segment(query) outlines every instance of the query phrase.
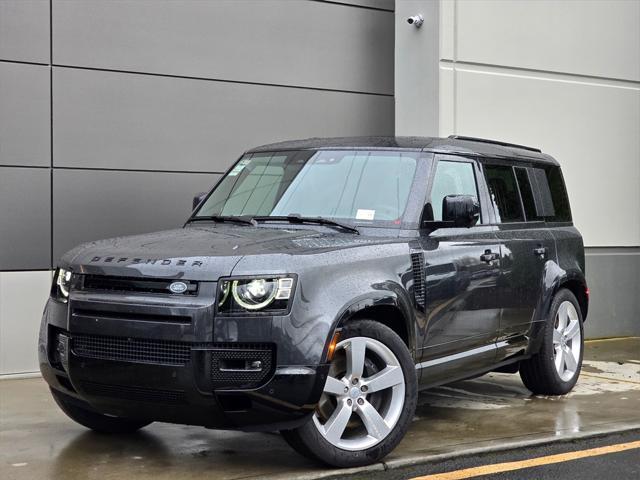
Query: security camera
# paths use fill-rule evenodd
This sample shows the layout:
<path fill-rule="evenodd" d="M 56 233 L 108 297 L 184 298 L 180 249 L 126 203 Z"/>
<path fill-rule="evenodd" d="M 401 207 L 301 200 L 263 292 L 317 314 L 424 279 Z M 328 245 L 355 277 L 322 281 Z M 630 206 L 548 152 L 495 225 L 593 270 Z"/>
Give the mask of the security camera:
<path fill-rule="evenodd" d="M 413 25 L 417 28 L 420 28 L 424 21 L 423 15 L 419 14 L 407 18 L 407 23 L 411 25 Z"/>

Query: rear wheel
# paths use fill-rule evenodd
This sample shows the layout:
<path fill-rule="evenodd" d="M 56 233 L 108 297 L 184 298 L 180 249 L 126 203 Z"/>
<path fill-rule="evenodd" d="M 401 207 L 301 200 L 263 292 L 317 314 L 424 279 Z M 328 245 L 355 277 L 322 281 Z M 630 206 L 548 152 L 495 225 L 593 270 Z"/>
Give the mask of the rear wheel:
<path fill-rule="evenodd" d="M 398 335 L 389 328 L 374 321 L 361 320 L 346 325 L 341 334 L 341 341 L 337 344 L 322 397 L 311 420 L 306 424 L 294 430 L 282 432 L 285 438 L 299 453 L 337 467 L 352 467 L 373 463 L 384 457 L 400 442 L 407 430 L 415 412 L 417 393 L 415 366 L 407 348 Z"/>
<path fill-rule="evenodd" d="M 105 415 L 82 407 L 77 402 L 63 394 L 51 389 L 51 392 L 56 403 L 67 416 L 76 422 L 90 429 L 101 433 L 118 434 L 134 432 L 150 424 L 151 422 L 139 420 L 133 420 L 112 416 Z"/>
<path fill-rule="evenodd" d="M 525 386 L 535 394 L 548 395 L 562 395 L 568 393 L 576 383 L 581 369 L 584 343 L 583 336 L 583 322 L 580 308 L 576 298 L 568 289 L 561 289 L 555 296 L 550 309 L 550 315 L 543 333 L 543 342 L 539 353 L 520 364 L 520 374 Z"/>

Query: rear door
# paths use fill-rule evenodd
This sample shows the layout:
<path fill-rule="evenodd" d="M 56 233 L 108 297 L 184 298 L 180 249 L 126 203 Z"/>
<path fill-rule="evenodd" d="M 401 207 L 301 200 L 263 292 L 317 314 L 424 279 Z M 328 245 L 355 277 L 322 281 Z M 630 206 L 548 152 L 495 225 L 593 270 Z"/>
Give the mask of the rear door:
<path fill-rule="evenodd" d="M 495 358 L 495 339 L 499 324 L 500 308 L 497 289 L 500 272 L 499 252 L 500 246 L 495 235 L 488 195 L 477 162 L 473 159 L 451 156 L 437 155 L 428 202 L 434 221 L 442 221 L 442 201 L 446 195 L 458 194 L 473 195 L 478 199 L 481 206 L 481 218 L 478 224 L 470 228 L 440 228 L 434 231 L 424 231 L 420 238 L 424 261 L 425 283 L 425 323 L 420 365 L 423 369 L 422 380 L 427 383 L 435 383 L 445 378 L 449 379 L 481 369 L 492 363 Z"/>
<path fill-rule="evenodd" d="M 543 201 L 537 181 L 539 170 L 544 175 L 543 170 L 519 163 L 499 162 L 484 162 L 483 168 L 498 226 L 497 235 L 500 245 L 500 256 L 501 270 L 498 283 L 498 290 L 502 311 L 497 342 L 499 347 L 496 362 L 521 352 L 527 346 L 530 331 L 538 310 L 543 286 L 545 267 L 549 259 L 555 260 L 555 242 L 545 223 L 545 209 L 548 205 Z"/>

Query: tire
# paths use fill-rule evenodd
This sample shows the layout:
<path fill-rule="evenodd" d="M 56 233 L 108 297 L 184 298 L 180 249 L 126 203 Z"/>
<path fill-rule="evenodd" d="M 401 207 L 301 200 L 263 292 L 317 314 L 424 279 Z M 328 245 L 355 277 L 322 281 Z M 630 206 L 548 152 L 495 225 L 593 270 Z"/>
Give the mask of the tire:
<path fill-rule="evenodd" d="M 371 464 L 380 460 L 395 448 L 404 436 L 414 415 L 417 401 L 417 384 L 414 361 L 402 339 L 391 328 L 370 320 L 359 320 L 347 324 L 342 330 L 336 349 L 322 397 L 311 420 L 297 429 L 281 432 L 286 441 L 298 452 L 305 456 L 335 467 L 353 467 Z"/>
<path fill-rule="evenodd" d="M 583 319 L 579 304 L 573 293 L 566 289 L 561 289 L 556 293 L 550 308 L 549 316 L 542 332 L 542 344 L 539 352 L 530 358 L 520 363 L 520 376 L 525 386 L 533 393 L 537 395 L 564 395 L 571 391 L 577 382 L 581 370 L 584 348 Z"/>
<path fill-rule="evenodd" d="M 80 402 L 69 397 L 52 389 L 51 390 L 52 395 L 56 403 L 65 414 L 77 423 L 83 426 L 100 433 L 111 434 L 124 434 L 134 432 L 152 423 L 148 421 L 126 419 L 102 414 L 79 406 Z"/>

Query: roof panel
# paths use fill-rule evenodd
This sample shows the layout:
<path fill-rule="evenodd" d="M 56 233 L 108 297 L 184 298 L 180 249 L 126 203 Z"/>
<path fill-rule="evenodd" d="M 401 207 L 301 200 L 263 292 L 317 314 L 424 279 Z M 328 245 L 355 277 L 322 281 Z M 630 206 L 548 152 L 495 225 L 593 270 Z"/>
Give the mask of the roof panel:
<path fill-rule="evenodd" d="M 526 147 L 522 148 L 515 145 L 506 145 L 484 140 L 477 141 L 459 138 L 417 137 L 392 136 L 365 136 L 359 137 L 312 138 L 279 142 L 260 146 L 251 149 L 246 153 L 293 150 L 324 149 L 383 149 L 420 150 L 439 153 L 458 154 L 495 158 L 509 158 L 518 159 L 523 161 L 540 162 L 557 165 L 556 161 L 549 155 L 535 151 Z"/>

